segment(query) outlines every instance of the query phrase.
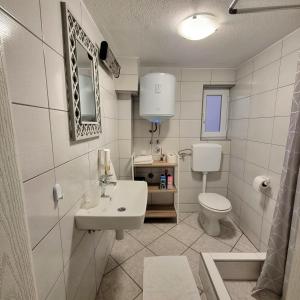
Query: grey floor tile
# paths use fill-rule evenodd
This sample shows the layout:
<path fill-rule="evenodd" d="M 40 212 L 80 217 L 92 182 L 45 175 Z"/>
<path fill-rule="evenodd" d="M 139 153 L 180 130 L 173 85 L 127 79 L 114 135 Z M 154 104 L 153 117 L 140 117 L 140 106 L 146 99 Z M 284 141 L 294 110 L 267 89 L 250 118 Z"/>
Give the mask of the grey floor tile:
<path fill-rule="evenodd" d="M 182 255 L 187 257 L 188 261 L 194 277 L 196 283 L 199 290 L 203 291 L 203 287 L 202 283 L 200 279 L 199 270 L 200 258 L 200 254 L 192 249 L 190 248 L 186 250 Z"/>
<path fill-rule="evenodd" d="M 146 248 L 144 248 L 129 259 L 124 262 L 121 266 L 132 279 L 134 279 L 137 284 L 142 288 L 143 284 L 143 278 L 144 262 L 144 258 L 147 257 L 151 256 L 155 256 L 153 253 Z"/>
<path fill-rule="evenodd" d="M 230 252 L 230 251 L 232 247 L 214 238 L 207 235 L 208 234 L 204 234 L 193 244 L 192 244 L 191 248 L 196 251 L 200 253 L 201 252 Z"/>
<path fill-rule="evenodd" d="M 153 222 L 152 224 L 160 229 L 165 232 L 166 232 L 178 224 L 176 222 L 160 221 L 155 221 L 157 222 Z"/>
<path fill-rule="evenodd" d="M 239 229 L 232 225 L 228 226 L 224 226 L 221 222 L 221 230 L 220 235 L 215 237 L 217 239 L 222 242 L 223 242 L 232 247 L 236 244 L 240 237 L 241 237 L 242 233 Z"/>
<path fill-rule="evenodd" d="M 109 255 L 105 269 L 104 274 L 106 274 L 118 266 L 118 263 L 110 256 Z"/>
<path fill-rule="evenodd" d="M 254 252 L 258 252 L 258 250 L 256 248 L 249 240 L 245 235 L 242 235 L 232 251 L 233 252 L 250 252 L 248 253 Z"/>
<path fill-rule="evenodd" d="M 131 235 L 145 246 L 149 244 L 164 233 L 162 230 L 152 224 L 146 223 L 147 224 L 143 224 L 141 228 L 139 229 L 129 231 L 128 233 Z"/>
<path fill-rule="evenodd" d="M 143 248 L 144 246 L 127 233 L 125 233 L 125 235 L 124 239 L 120 241 L 116 240 L 113 246 L 111 253 L 111 255 L 115 261 L 119 264 L 123 262 L 128 258 L 132 256 L 137 252 Z"/>
<path fill-rule="evenodd" d="M 193 243 L 204 233 L 203 230 L 199 229 L 195 229 L 195 228 L 188 225 L 183 222 L 181 222 L 170 230 L 169 229 L 168 234 L 175 238 L 181 242 L 189 246 Z"/>
<path fill-rule="evenodd" d="M 199 214 L 200 213 L 194 213 L 188 217 L 187 218 L 183 220 L 183 222 L 195 228 L 196 229 L 200 230 L 204 231 L 203 230 L 198 220 Z"/>
<path fill-rule="evenodd" d="M 162 256 L 167 255 L 165 256 L 172 255 L 179 255 L 183 253 L 188 247 L 167 234 L 165 234 L 159 238 L 149 245 L 146 247 L 148 248 L 157 255 Z"/>
<path fill-rule="evenodd" d="M 132 300 L 140 294 L 141 290 L 136 284 L 121 268 L 122 267 L 117 267 L 117 268 L 103 277 L 102 282 L 100 287 L 101 291 L 101 298 L 97 298 L 103 300 Z"/>

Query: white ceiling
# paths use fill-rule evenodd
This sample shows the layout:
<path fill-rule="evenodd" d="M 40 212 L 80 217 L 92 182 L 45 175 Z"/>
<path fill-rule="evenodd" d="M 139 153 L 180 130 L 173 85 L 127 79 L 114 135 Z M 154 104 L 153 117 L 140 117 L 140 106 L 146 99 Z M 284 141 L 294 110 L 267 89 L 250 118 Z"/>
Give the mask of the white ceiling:
<path fill-rule="evenodd" d="M 231 0 L 84 0 L 88 8 L 100 29 L 118 55 L 140 57 L 141 65 L 164 65 L 194 67 L 235 67 L 246 60 L 300 26 L 300 9 L 274 11 L 261 13 L 237 15 L 228 15 L 228 8 Z M 221 25 L 216 33 L 206 39 L 198 41 L 191 41 L 178 36 L 176 29 L 179 22 L 186 17 L 198 12 L 203 13 L 212 13 L 217 17 Z M 256 6 L 292 4 L 300 4 L 300 0 L 240 0 L 238 6 Z"/>

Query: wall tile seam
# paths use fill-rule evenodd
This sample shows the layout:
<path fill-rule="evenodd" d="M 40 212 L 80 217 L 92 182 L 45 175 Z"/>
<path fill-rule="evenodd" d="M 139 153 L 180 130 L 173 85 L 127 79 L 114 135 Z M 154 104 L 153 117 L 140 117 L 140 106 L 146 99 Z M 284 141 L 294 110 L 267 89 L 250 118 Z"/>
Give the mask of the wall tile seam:
<path fill-rule="evenodd" d="M 64 57 L 49 44 L 43 39 L 44 33 L 42 29 L 42 24 L 41 7 L 39 2 L 40 19 L 41 31 L 41 37 L 37 36 L 39 35 L 31 31 L 31 29 L 24 24 L 16 17 L 7 10 L 1 6 L 0 7 L 0 11 L 1 11 L 11 19 L 23 28 L 29 33 L 41 42 L 46 45 L 62 57 Z"/>
<path fill-rule="evenodd" d="M 280 79 L 280 76 L 282 68 L 282 59 L 280 60 L 279 71 L 277 81 L 277 89 L 275 97 L 274 110 L 274 116 L 275 114 L 278 98 L 278 91 Z M 273 141 L 274 131 L 275 121 L 275 117 L 273 117 L 273 121 L 271 133 L 271 142 Z M 272 145 L 269 151 L 268 169 L 270 169 L 271 159 L 271 151 Z M 281 51 L 283 50 L 283 42 L 282 44 Z"/>

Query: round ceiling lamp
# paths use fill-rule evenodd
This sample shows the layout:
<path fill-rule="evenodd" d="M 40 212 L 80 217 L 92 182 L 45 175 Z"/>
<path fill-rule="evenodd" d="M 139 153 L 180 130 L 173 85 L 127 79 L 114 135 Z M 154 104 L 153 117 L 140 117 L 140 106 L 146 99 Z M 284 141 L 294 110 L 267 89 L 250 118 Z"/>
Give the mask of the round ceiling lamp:
<path fill-rule="evenodd" d="M 207 14 L 195 14 L 185 19 L 179 24 L 178 29 L 178 33 L 182 36 L 187 39 L 194 40 L 198 40 L 203 39 L 214 33 L 217 29 L 218 28 L 218 24 L 216 19 L 213 15 Z"/>

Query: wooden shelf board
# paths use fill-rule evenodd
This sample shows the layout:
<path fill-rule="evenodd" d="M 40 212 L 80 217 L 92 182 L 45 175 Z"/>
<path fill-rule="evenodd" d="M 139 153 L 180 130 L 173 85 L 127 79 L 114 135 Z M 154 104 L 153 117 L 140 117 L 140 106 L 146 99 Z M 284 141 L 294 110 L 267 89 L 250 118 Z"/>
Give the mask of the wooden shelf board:
<path fill-rule="evenodd" d="M 148 193 L 176 193 L 177 191 L 176 187 L 174 185 L 174 188 L 170 189 L 161 189 L 160 190 L 159 185 L 148 185 Z"/>
<path fill-rule="evenodd" d="M 154 167 L 152 168 L 157 167 L 157 168 L 162 167 L 160 168 L 164 167 L 173 167 L 177 166 L 177 163 L 172 163 L 157 161 L 155 161 L 151 164 L 134 164 L 134 167 Z"/>
<path fill-rule="evenodd" d="M 176 210 L 175 209 L 173 205 L 149 205 L 147 208 L 145 217 L 148 218 L 176 218 L 177 216 Z"/>

